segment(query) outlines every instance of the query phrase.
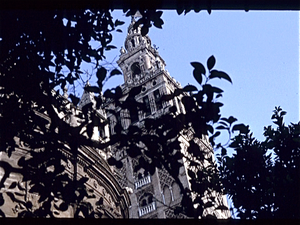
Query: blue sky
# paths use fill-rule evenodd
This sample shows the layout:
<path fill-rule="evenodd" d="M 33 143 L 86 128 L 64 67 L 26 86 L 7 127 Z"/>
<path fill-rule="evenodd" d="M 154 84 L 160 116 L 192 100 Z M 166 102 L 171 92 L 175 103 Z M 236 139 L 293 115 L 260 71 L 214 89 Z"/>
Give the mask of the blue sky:
<path fill-rule="evenodd" d="M 240 11 L 212 11 L 210 16 L 205 10 L 198 13 L 191 12 L 187 14 L 178 16 L 175 11 L 164 11 L 162 18 L 165 22 L 163 29 L 151 28 L 149 34 L 153 44 L 159 47 L 158 51 L 167 64 L 166 68 L 172 76 L 183 85 L 196 83 L 192 75 L 192 67 L 189 62 L 198 61 L 205 65 L 207 60 L 211 55 L 215 56 L 217 62 L 214 68 L 224 71 L 229 74 L 233 81 L 233 85 L 225 81 L 219 81 L 212 83 L 224 89 L 222 115 L 226 117 L 233 115 L 238 121 L 249 125 L 254 134 L 259 140 L 263 139 L 263 127 L 272 124 L 271 116 L 275 106 L 280 106 L 287 112 L 285 123 L 299 122 L 299 13 L 291 11 L 252 11 L 248 12 Z M 114 17 L 126 22 L 121 28 L 124 33 L 115 33 L 113 43 L 119 49 L 107 52 L 107 61 L 110 62 L 118 59 L 120 47 L 124 45 L 127 28 L 130 22 L 130 18 L 125 17 L 122 11 L 113 11 Z M 104 87 L 112 87 L 122 83 L 124 79 L 120 76 L 111 79 Z"/>

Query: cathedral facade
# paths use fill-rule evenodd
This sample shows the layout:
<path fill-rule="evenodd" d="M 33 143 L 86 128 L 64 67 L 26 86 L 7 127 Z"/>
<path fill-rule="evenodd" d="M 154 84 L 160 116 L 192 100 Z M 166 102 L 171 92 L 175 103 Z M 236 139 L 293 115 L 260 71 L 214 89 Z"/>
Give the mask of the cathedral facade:
<path fill-rule="evenodd" d="M 87 190 L 93 193 L 93 197 L 84 200 L 84 204 L 90 204 L 92 210 L 96 218 L 129 218 L 129 206 L 131 205 L 129 195 L 126 189 L 122 188 L 119 183 L 114 174 L 114 169 L 107 162 L 109 148 L 103 149 L 87 145 L 78 145 L 75 155 L 69 145 L 65 144 L 54 150 L 61 153 L 64 159 L 60 159 L 61 165 L 65 168 L 63 174 L 68 175 L 71 179 L 79 181 L 83 178 L 87 180 L 85 184 Z M 39 194 L 42 190 L 33 191 L 30 187 L 32 184 L 23 180 L 23 176 L 32 171 L 25 171 L 19 164 L 21 158 L 25 157 L 26 160 L 31 158 L 31 152 L 45 151 L 44 147 L 37 149 L 33 149 L 18 138 L 15 138 L 16 147 L 10 157 L 6 152 L 0 151 L 0 217 L 21 217 L 25 211 L 33 212 L 38 209 L 42 208 L 42 202 Z M 76 127 L 80 125 L 80 121 L 78 119 L 78 115 L 84 106 L 90 103 L 95 103 L 94 97 L 91 93 L 85 92 L 82 97 L 77 109 L 69 100 L 66 91 L 63 96 L 57 96 L 57 101 L 61 101 L 66 107 L 65 113 L 56 111 L 59 117 L 72 127 Z M 74 218 L 77 210 L 77 205 L 68 205 L 67 209 L 59 210 L 63 200 L 54 198 L 54 200 L 48 200 L 53 215 L 58 218 Z M 45 113 L 35 112 L 38 118 L 44 120 L 46 125 L 47 130 L 51 123 L 51 118 Z M 91 139 L 96 142 L 103 143 L 107 141 L 103 136 L 99 136 L 99 131 L 95 128 Z M 103 122 L 106 118 L 105 112 L 99 108 L 96 112 L 97 118 Z M 30 217 L 45 217 L 41 215 L 32 213 Z M 44 173 L 51 173 L 53 169 L 50 166 Z M 79 212 L 78 217 L 85 217 L 88 216 Z M 37 136 L 43 132 L 37 129 Z M 24 206 L 30 204 L 30 210 Z M 42 173 L 42 177 L 48 175 Z M 103 133 L 108 130 L 106 127 Z M 45 165 L 48 159 L 45 159 Z"/>

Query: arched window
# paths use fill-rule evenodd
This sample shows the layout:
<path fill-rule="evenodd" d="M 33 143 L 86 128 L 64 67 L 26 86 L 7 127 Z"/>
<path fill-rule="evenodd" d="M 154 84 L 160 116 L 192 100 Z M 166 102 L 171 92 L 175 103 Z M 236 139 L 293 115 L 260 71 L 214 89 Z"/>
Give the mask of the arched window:
<path fill-rule="evenodd" d="M 139 201 L 139 206 L 141 207 L 151 204 L 153 201 L 153 195 L 149 193 L 146 193 L 142 195 Z"/>
<path fill-rule="evenodd" d="M 146 199 L 142 199 L 141 202 L 140 206 L 142 206 L 142 207 L 147 205 L 147 200 Z"/>
<path fill-rule="evenodd" d="M 131 41 L 132 45 L 132 47 L 135 47 L 135 43 L 133 38 Z"/>
<path fill-rule="evenodd" d="M 142 179 L 143 177 L 142 173 L 139 172 L 138 175 L 138 179 Z"/>
<path fill-rule="evenodd" d="M 136 62 L 132 64 L 131 68 L 133 79 L 136 75 L 141 74 L 141 70 L 138 62 Z"/>
<path fill-rule="evenodd" d="M 180 188 L 178 184 L 175 182 L 172 184 L 172 188 L 173 196 L 174 200 L 176 200 L 180 198 L 181 196 Z"/>
<path fill-rule="evenodd" d="M 167 186 L 165 186 L 163 190 L 164 198 L 165 202 L 163 202 L 167 205 L 169 205 L 171 201 L 171 195 L 170 188 Z"/>

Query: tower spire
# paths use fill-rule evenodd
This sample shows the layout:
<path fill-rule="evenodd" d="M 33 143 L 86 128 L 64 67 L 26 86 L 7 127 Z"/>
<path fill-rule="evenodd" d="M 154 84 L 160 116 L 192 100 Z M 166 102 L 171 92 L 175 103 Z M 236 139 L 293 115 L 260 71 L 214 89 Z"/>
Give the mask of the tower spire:
<path fill-rule="evenodd" d="M 131 16 L 131 23 L 135 22 L 137 18 L 142 18 L 142 16 L 140 12 L 139 11 L 138 9 L 135 14 Z"/>
<path fill-rule="evenodd" d="M 136 23 L 136 19 L 143 17 L 138 10 L 132 17 L 131 23 L 130 23 L 124 45 L 125 45 L 125 49 L 122 47 L 120 50 L 120 58 L 117 62 L 123 72 L 125 84 L 127 84 L 127 87 L 140 85 L 141 83 L 145 82 L 150 79 L 150 74 L 153 74 L 159 70 L 164 70 L 165 64 L 164 60 L 160 56 L 156 48 L 151 45 L 151 40 L 148 35 L 142 36 L 141 31 L 141 25 L 134 29 L 134 24 Z"/>

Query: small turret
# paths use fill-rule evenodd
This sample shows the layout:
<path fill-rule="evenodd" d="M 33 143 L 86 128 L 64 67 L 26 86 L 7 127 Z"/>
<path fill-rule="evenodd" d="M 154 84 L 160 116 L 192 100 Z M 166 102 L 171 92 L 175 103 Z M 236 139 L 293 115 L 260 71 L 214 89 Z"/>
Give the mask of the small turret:
<path fill-rule="evenodd" d="M 89 92 L 85 90 L 84 91 L 84 92 L 78 104 L 78 107 L 81 109 L 86 105 L 90 103 L 92 103 L 94 108 L 96 106 L 96 102 L 94 97 L 94 93 L 93 92 Z M 85 86 L 85 87 L 89 87 L 90 85 L 88 81 L 87 82 Z"/>

